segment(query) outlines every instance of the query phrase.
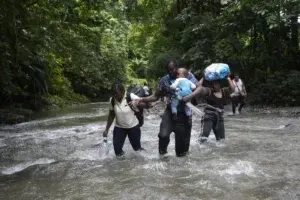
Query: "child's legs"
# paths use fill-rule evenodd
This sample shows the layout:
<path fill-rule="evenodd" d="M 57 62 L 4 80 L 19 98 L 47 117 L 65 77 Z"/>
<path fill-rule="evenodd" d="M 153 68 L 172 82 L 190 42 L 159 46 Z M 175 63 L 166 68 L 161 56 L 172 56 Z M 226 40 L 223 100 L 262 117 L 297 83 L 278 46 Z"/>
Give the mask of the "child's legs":
<path fill-rule="evenodd" d="M 177 107 L 179 103 L 179 99 L 175 98 L 172 98 L 171 105 L 172 114 L 173 113 L 177 113 Z"/>
<path fill-rule="evenodd" d="M 187 116 L 191 116 L 192 112 L 191 108 L 190 108 L 187 106 L 185 106 L 185 110 L 184 108 L 186 115 Z"/>

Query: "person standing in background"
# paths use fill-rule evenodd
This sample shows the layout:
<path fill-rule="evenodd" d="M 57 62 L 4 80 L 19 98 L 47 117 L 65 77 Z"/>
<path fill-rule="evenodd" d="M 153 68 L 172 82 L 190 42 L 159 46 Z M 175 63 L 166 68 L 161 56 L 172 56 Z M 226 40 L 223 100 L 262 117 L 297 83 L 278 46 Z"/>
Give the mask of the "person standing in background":
<path fill-rule="evenodd" d="M 234 115 L 236 112 L 236 108 L 239 105 L 238 111 L 239 113 L 240 114 L 244 105 L 245 105 L 245 98 L 247 95 L 247 94 L 244 83 L 243 82 L 240 78 L 238 73 L 236 73 L 233 82 L 232 80 L 234 87 L 234 91 L 231 95 L 232 103 L 232 111 Z"/>

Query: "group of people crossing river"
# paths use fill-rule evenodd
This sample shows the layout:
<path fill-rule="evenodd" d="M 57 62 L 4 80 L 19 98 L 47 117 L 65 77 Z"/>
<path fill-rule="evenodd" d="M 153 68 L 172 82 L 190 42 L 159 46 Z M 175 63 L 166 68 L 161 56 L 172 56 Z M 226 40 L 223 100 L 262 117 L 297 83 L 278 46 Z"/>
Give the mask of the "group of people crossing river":
<path fill-rule="evenodd" d="M 158 87 L 154 93 L 150 96 L 141 97 L 133 93 L 128 93 L 121 81 L 116 81 L 112 86 L 113 96 L 110 100 L 109 109 L 109 114 L 106 127 L 103 133 L 105 139 L 113 122 L 115 119 L 115 126 L 113 130 L 113 145 L 116 156 L 122 156 L 124 153 L 122 149 L 127 135 L 134 151 L 139 151 L 143 150 L 141 143 L 141 127 L 143 124 L 143 108 L 150 108 L 150 103 L 157 101 L 163 97 L 166 97 L 166 107 L 160 125 L 158 136 L 158 150 L 160 155 L 165 155 L 167 152 L 171 133 L 174 132 L 175 136 L 175 148 L 176 156 L 181 157 L 185 156 L 189 151 L 192 126 L 192 110 L 187 106 L 187 102 L 195 103 L 200 98 L 204 99 L 206 103 L 201 121 L 201 131 L 199 139 L 199 143 L 205 143 L 212 129 L 213 130 L 216 140 L 221 141 L 225 139 L 225 131 L 223 113 L 224 107 L 230 98 L 232 102 L 232 111 L 235 115 L 236 107 L 239 105 L 238 111 L 241 112 L 244 105 L 245 98 L 247 94 L 244 84 L 236 73 L 233 80 L 227 75 L 228 87 L 221 87 L 221 80 L 214 80 L 209 82 L 209 86 L 203 86 L 204 78 L 198 81 L 192 73 L 181 67 L 175 59 L 169 59 L 166 65 L 167 74 L 158 81 Z"/>

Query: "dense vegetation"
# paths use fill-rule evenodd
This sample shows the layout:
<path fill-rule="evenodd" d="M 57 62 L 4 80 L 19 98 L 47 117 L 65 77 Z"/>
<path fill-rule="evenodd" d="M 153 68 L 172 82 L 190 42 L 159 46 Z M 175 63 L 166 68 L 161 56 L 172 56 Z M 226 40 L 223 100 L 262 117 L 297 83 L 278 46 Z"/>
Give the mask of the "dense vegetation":
<path fill-rule="evenodd" d="M 233 72 L 239 72 L 247 85 L 252 103 L 268 105 L 300 105 L 300 79 L 299 28 L 300 0 L 214 0 L 69 0 L 65 1 L 57 0 L 5 0 L 0 3 L 0 103 L 0 108 L 13 109 L 25 108 L 35 110 L 55 105 L 60 107 L 66 104 L 105 99 L 109 96 L 110 83 L 118 77 L 128 83 L 149 81 L 153 84 L 164 72 L 162 67 L 166 58 L 172 56 L 177 57 L 199 77 L 203 68 L 213 62 L 224 62 L 229 64 Z"/>

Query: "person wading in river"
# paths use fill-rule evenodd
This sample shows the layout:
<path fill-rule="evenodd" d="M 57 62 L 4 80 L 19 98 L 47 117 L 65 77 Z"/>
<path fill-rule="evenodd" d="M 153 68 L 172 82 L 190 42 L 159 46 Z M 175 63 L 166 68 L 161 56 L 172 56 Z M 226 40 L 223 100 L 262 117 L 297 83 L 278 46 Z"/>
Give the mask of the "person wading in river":
<path fill-rule="evenodd" d="M 167 106 L 162 118 L 160 126 L 160 130 L 158 135 L 159 139 L 159 152 L 161 156 L 167 153 L 167 148 L 170 141 L 170 135 L 173 131 L 175 134 L 175 151 L 177 156 L 180 157 L 184 156 L 188 153 L 190 144 L 190 140 L 192 124 L 192 117 L 186 115 L 185 110 L 185 104 L 181 101 L 178 106 L 177 120 L 172 119 L 171 102 L 171 98 L 176 94 L 170 87 L 176 79 L 178 67 L 179 67 L 177 61 L 172 59 L 167 62 L 166 67 L 168 74 L 160 79 L 158 83 L 158 89 L 153 95 L 149 97 L 145 97 L 140 99 L 141 102 L 153 102 L 164 96 L 168 97 L 167 98 Z M 187 78 L 188 79 L 195 84 L 198 82 L 192 73 L 189 72 Z"/>
<path fill-rule="evenodd" d="M 243 82 L 239 77 L 239 74 L 236 73 L 233 83 L 234 85 L 234 91 L 231 95 L 232 103 L 232 111 L 234 115 L 236 111 L 236 107 L 240 104 L 238 110 L 239 113 L 241 113 L 242 109 L 245 104 L 245 98 L 247 95 L 247 94 L 244 83 Z"/>
<path fill-rule="evenodd" d="M 132 148 L 136 151 L 142 150 L 141 143 L 141 131 L 138 118 L 137 118 L 136 114 L 129 105 L 126 98 L 126 94 L 125 89 L 123 85 L 120 81 L 116 81 L 112 86 L 113 96 L 110 100 L 109 109 L 109 115 L 107 120 L 107 124 L 104 132 L 103 133 L 103 137 L 106 138 L 108 134 L 110 128 L 115 118 L 116 120 L 115 126 L 113 132 L 113 143 L 114 149 L 116 156 L 122 156 L 124 153 L 122 149 L 127 135 L 131 144 Z M 146 105 L 143 106 L 146 107 Z"/>
<path fill-rule="evenodd" d="M 201 132 L 199 136 L 199 142 L 201 143 L 206 142 L 211 130 L 213 130 L 217 141 L 225 139 L 225 131 L 223 113 L 224 106 L 230 97 L 230 93 L 234 90 L 234 86 L 230 78 L 227 78 L 229 87 L 221 88 L 220 80 L 213 81 L 210 83 L 212 87 L 203 87 L 203 78 L 199 81 L 198 85 L 199 85 L 193 93 L 187 96 L 183 97 L 182 101 L 186 102 L 196 97 L 203 97 L 206 101 L 207 105 L 208 104 L 204 110 L 205 113 L 201 121 Z"/>

